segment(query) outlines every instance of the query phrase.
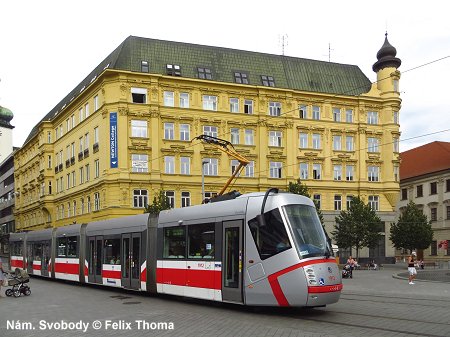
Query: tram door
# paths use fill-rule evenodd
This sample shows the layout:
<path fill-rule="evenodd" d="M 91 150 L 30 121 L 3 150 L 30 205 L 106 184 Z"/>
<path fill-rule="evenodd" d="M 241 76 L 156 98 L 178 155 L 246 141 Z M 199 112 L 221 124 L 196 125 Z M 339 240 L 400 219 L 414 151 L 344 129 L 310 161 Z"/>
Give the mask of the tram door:
<path fill-rule="evenodd" d="M 26 269 L 28 274 L 33 274 L 33 244 L 31 243 L 27 243 L 27 250 L 26 265 Z"/>
<path fill-rule="evenodd" d="M 134 289 L 140 289 L 140 272 L 141 258 L 140 254 L 141 248 L 141 233 L 132 233 L 128 234 L 122 234 L 122 250 L 121 267 L 122 273 L 121 282 L 123 287 Z"/>
<path fill-rule="evenodd" d="M 103 236 L 97 236 L 95 237 L 89 237 L 89 241 L 88 246 L 89 244 L 88 277 L 88 281 L 92 283 L 96 283 L 103 284 L 102 275 L 103 251 Z"/>
<path fill-rule="evenodd" d="M 41 266 L 41 275 L 44 276 L 48 276 L 48 265 L 50 257 L 50 246 L 49 241 L 45 241 L 42 245 L 42 249 Z"/>
<path fill-rule="evenodd" d="M 242 258 L 243 254 L 242 237 L 242 220 L 235 220 L 233 221 L 227 221 L 223 222 L 223 246 L 222 279 L 222 297 L 223 301 L 243 303 L 242 288 Z"/>

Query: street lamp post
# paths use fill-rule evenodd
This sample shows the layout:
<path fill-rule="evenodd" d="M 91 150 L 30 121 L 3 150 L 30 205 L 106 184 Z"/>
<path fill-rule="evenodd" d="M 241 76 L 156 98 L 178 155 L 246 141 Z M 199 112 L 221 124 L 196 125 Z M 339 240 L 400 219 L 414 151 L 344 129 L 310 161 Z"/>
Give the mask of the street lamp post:
<path fill-rule="evenodd" d="M 204 202 L 205 198 L 205 194 L 204 177 L 204 166 L 205 164 L 209 164 L 209 161 L 205 160 L 203 160 L 202 163 L 202 203 Z"/>

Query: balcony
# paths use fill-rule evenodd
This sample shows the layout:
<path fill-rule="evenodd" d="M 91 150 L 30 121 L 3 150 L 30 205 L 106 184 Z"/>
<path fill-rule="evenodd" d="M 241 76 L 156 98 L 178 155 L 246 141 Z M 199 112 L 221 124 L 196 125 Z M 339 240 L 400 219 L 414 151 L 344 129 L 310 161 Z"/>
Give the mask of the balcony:
<path fill-rule="evenodd" d="M 84 153 L 84 158 L 90 157 L 89 156 L 89 149 L 85 149 L 83 153 Z"/>
<path fill-rule="evenodd" d="M 70 165 L 70 161 L 68 158 L 65 163 L 66 168 L 68 168 Z"/>
<path fill-rule="evenodd" d="M 73 165 L 75 164 L 75 157 L 74 156 L 70 158 L 70 162 L 72 166 Z"/>
<path fill-rule="evenodd" d="M 63 163 L 59 164 L 58 170 L 60 173 L 63 169 L 63 164 L 61 164 Z"/>
<path fill-rule="evenodd" d="M 78 161 L 79 161 L 83 160 L 84 156 L 83 158 L 83 152 L 79 152 L 78 155 Z"/>
<path fill-rule="evenodd" d="M 95 143 L 94 145 L 93 143 L 93 153 L 95 153 L 99 151 L 99 143 Z"/>

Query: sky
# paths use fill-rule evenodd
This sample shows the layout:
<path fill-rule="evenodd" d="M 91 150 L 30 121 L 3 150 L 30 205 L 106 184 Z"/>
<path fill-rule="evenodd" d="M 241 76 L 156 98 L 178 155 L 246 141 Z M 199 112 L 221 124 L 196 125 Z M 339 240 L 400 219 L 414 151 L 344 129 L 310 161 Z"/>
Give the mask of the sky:
<path fill-rule="evenodd" d="M 402 60 L 400 86 L 402 105 L 400 112 L 401 152 L 435 141 L 450 141 L 450 85 L 450 22 L 444 1 L 372 1 L 289 1 L 285 0 L 271 1 L 206 1 L 200 0 L 160 2 L 145 0 L 121 1 L 113 0 L 79 1 L 23 0 L 19 1 L 0 1 L 0 105 L 9 108 L 14 114 L 13 146 L 22 146 L 31 129 L 114 49 L 127 37 L 131 35 L 157 39 L 216 46 L 274 54 L 282 54 L 281 37 L 287 35 L 284 53 L 289 56 L 357 65 L 373 83 L 377 78 L 371 67 L 376 61 L 376 54 L 383 44 L 386 30 L 390 42 L 397 50 L 397 56 Z"/>

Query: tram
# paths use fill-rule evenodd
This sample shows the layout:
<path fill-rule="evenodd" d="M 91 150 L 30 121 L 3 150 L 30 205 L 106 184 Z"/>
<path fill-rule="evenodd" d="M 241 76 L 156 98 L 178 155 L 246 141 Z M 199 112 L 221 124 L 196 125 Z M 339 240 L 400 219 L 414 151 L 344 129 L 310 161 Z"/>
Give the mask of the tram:
<path fill-rule="evenodd" d="M 10 234 L 10 268 L 24 268 L 31 274 L 43 277 L 157 293 L 181 296 L 253 306 L 279 306 L 312 307 L 324 306 L 338 301 L 342 290 L 342 283 L 339 270 L 313 203 L 309 198 L 272 189 L 265 192 L 249 193 L 230 199 L 177 209 L 165 210 L 156 215 L 144 214 L 23 233 Z"/>

